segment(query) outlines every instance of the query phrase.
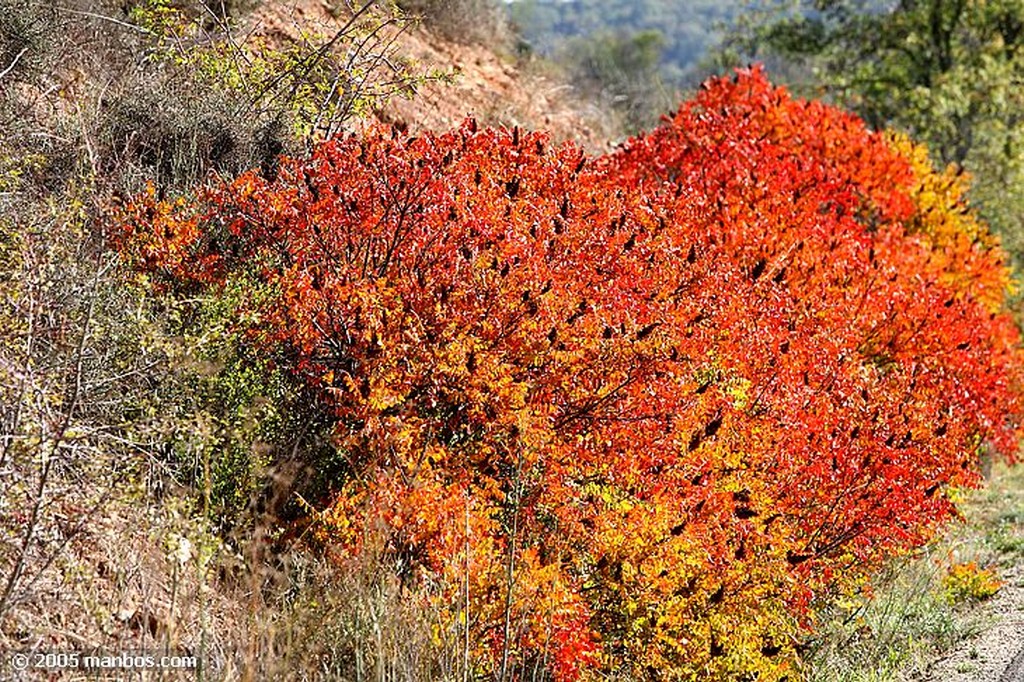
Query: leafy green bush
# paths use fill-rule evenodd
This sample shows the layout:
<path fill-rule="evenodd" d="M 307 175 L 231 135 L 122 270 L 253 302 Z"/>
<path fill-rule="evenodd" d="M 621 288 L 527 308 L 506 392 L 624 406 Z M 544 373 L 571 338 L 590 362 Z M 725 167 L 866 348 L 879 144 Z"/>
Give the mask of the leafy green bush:
<path fill-rule="evenodd" d="M 327 435 L 333 421 L 318 408 L 305 389 L 271 359 L 254 355 L 244 335 L 237 330 L 236 305 L 242 296 L 252 296 L 259 286 L 254 279 L 240 278 L 230 282 L 221 296 L 177 299 L 168 295 L 162 296 L 164 331 L 171 366 L 163 392 L 167 411 L 166 463 L 191 487 L 199 491 L 208 516 L 224 530 L 253 520 L 255 514 L 271 512 L 274 518 L 296 514 L 296 498 L 289 493 L 316 500 L 325 493 L 338 466 L 338 456 Z"/>

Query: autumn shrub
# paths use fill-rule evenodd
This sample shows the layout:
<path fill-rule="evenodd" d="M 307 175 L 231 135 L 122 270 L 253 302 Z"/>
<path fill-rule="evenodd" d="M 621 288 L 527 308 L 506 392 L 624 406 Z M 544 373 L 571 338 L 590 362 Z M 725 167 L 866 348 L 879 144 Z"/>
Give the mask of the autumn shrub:
<path fill-rule="evenodd" d="M 943 581 L 947 599 L 954 603 L 969 600 L 983 600 L 995 595 L 1004 584 L 998 577 L 993 570 L 979 567 L 976 562 L 965 562 L 951 565 Z"/>
<path fill-rule="evenodd" d="M 116 216 L 122 254 L 166 293 L 221 295 L 252 276 L 262 284 L 236 303 L 237 330 L 252 348 L 306 383 L 336 420 L 332 438 L 344 463 L 334 493 L 309 514 L 308 535 L 341 563 L 362 552 L 365 539 L 381 532 L 405 586 L 435 594 L 439 632 L 455 632 L 467 644 L 465 673 L 499 678 L 595 679 L 613 673 L 632 679 L 796 678 L 801 638 L 822 606 L 857 589 L 886 559 L 923 543 L 958 511 L 947 492 L 977 483 L 976 454 L 985 442 L 1010 456 L 1019 434 L 1020 363 L 1017 330 L 1001 307 L 1009 276 L 997 243 L 970 215 L 957 178 L 930 167 L 921 151 L 905 139 L 870 132 L 854 117 L 820 103 L 794 100 L 755 70 L 712 82 L 659 128 L 606 157 L 590 159 L 572 144 L 553 148 L 544 134 L 477 128 L 472 121 L 449 133 L 414 136 L 385 129 L 319 144 L 308 158 L 283 159 L 276 180 L 253 172 L 211 183 L 185 199 L 143 195 Z"/>

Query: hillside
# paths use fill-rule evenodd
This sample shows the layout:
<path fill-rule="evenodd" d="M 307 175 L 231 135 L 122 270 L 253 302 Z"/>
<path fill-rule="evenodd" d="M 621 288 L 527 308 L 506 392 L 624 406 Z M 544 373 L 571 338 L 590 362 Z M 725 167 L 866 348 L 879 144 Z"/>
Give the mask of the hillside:
<path fill-rule="evenodd" d="M 622 141 L 650 112 L 607 105 L 577 74 L 516 48 L 516 36 L 476 11 L 498 9 L 484 0 L 406 1 L 426 14 L 421 24 L 384 1 L 73 0 L 65 5 L 0 0 L 0 679 L 660 682 L 673 679 L 844 680 L 939 675 L 982 658 L 985 672 L 1016 663 L 1007 616 L 997 635 L 966 644 L 976 610 L 1008 613 L 1020 602 L 1020 472 L 999 462 L 989 492 L 969 492 L 989 476 L 993 458 L 1012 464 L 1024 433 L 1024 349 L 1006 302 L 1013 275 L 999 241 L 971 209 L 968 178 L 928 161 L 928 148 L 902 136 L 871 131 L 858 117 L 825 102 L 805 101 L 772 82 L 760 66 L 712 80 L 648 131 Z M 672 34 L 672 59 L 692 60 L 698 25 L 733 11 L 728 6 L 650 4 L 604 13 L 609 22 Z M 654 38 L 608 44 L 638 92 L 653 82 Z M 560 14 L 558 31 L 583 31 L 587 3 L 536 6 Z"/>
<path fill-rule="evenodd" d="M 419 130 L 438 130 L 458 126 L 466 116 L 475 116 L 481 124 L 549 130 L 555 140 L 573 139 L 591 149 L 602 149 L 617 132 L 609 116 L 575 93 L 572 85 L 559 77 L 557 70 L 534 68 L 529 61 L 519 61 L 513 56 L 511 40 L 500 33 L 487 45 L 476 42 L 456 42 L 430 30 L 430 21 L 403 24 L 388 40 L 389 47 L 402 61 L 410 61 L 419 73 L 438 72 L 443 78 L 407 89 L 373 112 L 373 117 L 383 123 L 406 125 Z M 327 4 L 313 0 L 292 0 L 288 2 L 267 3 L 246 19 L 248 30 L 290 42 L 300 42 L 304 33 L 314 30 L 329 36 L 344 24 L 344 15 L 334 16 Z"/>

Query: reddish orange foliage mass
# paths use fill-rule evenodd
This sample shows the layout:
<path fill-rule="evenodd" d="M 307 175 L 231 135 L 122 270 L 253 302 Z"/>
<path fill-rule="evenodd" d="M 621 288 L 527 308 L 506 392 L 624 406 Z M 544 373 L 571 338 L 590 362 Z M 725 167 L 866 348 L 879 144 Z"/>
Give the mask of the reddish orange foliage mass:
<path fill-rule="evenodd" d="M 318 522 L 319 537 L 341 557 L 358 553 L 371 528 L 382 533 L 417 581 L 433 585 L 455 631 L 468 621 L 478 669 L 513 679 L 541 665 L 557 680 L 591 679 L 614 669 L 640 679 L 718 678 L 756 672 L 762 681 L 794 676 L 795 646 L 820 601 L 850 589 L 888 557 L 920 545 L 957 512 L 946 491 L 978 482 L 973 459 L 984 442 L 1010 456 L 1020 434 L 1020 352 L 1016 328 L 1001 306 L 1009 275 L 998 245 L 967 212 L 958 178 L 933 171 L 920 150 L 904 139 L 869 132 L 858 119 L 819 103 L 794 100 L 756 70 L 712 82 L 659 128 L 605 158 L 589 159 L 572 145 L 553 148 L 544 134 L 474 128 L 412 137 L 388 130 L 324 143 L 307 159 L 284 159 L 274 181 L 249 173 L 174 204 L 145 196 L 121 215 L 123 253 L 168 287 L 216 287 L 234 278 L 252 283 L 250 340 L 313 385 L 338 420 L 336 443 L 351 464 L 351 475 Z"/>

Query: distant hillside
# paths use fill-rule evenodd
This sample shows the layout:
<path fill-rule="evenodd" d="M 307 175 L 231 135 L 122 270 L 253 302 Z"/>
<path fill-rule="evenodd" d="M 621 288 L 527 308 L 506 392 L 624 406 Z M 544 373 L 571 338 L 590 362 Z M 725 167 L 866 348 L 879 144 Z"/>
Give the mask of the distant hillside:
<path fill-rule="evenodd" d="M 707 50 L 720 39 L 721 26 L 730 22 L 743 11 L 743 0 L 689 0 L 685 3 L 665 0 L 515 0 L 508 4 L 510 16 L 519 29 L 523 38 L 534 51 L 547 56 L 555 56 L 581 38 L 605 35 L 630 36 L 646 31 L 658 31 L 664 40 L 660 63 L 661 74 L 666 83 L 675 86 L 694 85 L 705 77 L 696 66 Z"/>

